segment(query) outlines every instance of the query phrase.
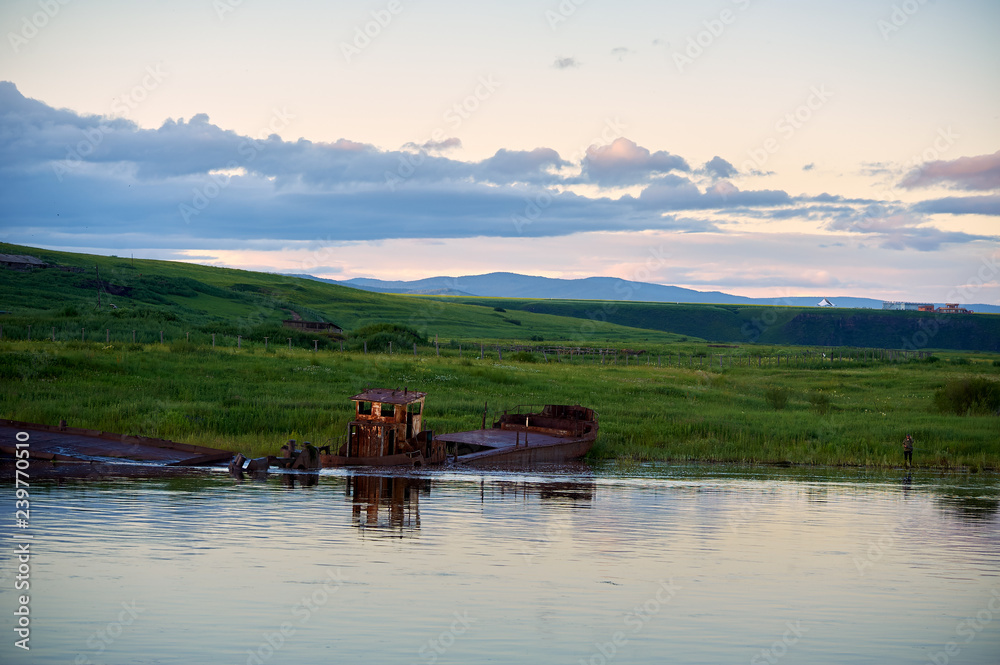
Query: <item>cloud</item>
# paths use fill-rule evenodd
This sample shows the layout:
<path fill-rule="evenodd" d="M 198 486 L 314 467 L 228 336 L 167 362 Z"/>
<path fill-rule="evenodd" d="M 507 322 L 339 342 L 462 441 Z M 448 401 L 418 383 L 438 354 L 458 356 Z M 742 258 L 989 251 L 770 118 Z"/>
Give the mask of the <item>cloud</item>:
<path fill-rule="evenodd" d="M 619 61 L 623 61 L 624 56 L 634 53 L 633 50 L 626 47 L 615 47 L 610 52 L 612 56 L 617 56 Z"/>
<path fill-rule="evenodd" d="M 894 172 L 888 163 L 882 162 L 864 162 L 861 169 L 857 172 L 862 175 L 869 176 L 874 176 L 890 174 Z"/>
<path fill-rule="evenodd" d="M 786 192 L 775 190 L 742 191 L 730 182 L 723 180 L 717 182 L 703 192 L 692 182 L 686 178 L 671 174 L 658 180 L 644 189 L 638 198 L 638 202 L 641 207 L 660 210 L 725 209 L 766 206 L 780 206 L 792 203 L 792 199 Z"/>
<path fill-rule="evenodd" d="M 553 64 L 554 68 L 560 69 L 575 68 L 580 66 L 580 63 L 573 57 L 566 57 L 564 58 L 557 58 Z"/>
<path fill-rule="evenodd" d="M 282 111 L 254 137 L 219 128 L 205 114 L 169 121 L 152 130 L 126 120 L 78 114 L 23 97 L 12 84 L 0 82 L 0 198 L 10 239 L 62 247 L 154 248 L 196 250 L 258 246 L 281 247 L 284 243 L 378 241 L 396 238 L 563 237 L 586 232 L 724 233 L 719 222 L 794 217 L 829 220 L 831 230 L 862 233 L 899 246 L 925 249 L 983 238 L 959 233 L 945 233 L 924 224 L 919 210 L 895 210 L 913 216 L 907 223 L 892 224 L 883 220 L 890 213 L 880 212 L 874 224 L 864 221 L 869 202 L 827 194 L 795 198 L 780 190 L 741 190 L 725 177 L 736 169 L 717 156 L 695 173 L 683 158 L 665 151 L 652 151 L 623 137 L 606 146 L 592 146 L 577 166 L 547 147 L 519 150 L 502 148 L 483 160 L 463 161 L 435 154 L 461 145 L 457 138 L 405 145 L 406 150 L 387 150 L 345 138 L 333 142 L 285 141 L 279 135 Z M 966 200 L 927 202 L 923 206 L 987 206 L 975 210 L 996 209 L 991 196 Z M 641 186 L 641 194 L 616 197 L 599 194 L 600 187 Z M 714 175 L 708 188 L 694 181 L 705 172 Z M 573 185 L 597 185 L 584 195 Z"/>
<path fill-rule="evenodd" d="M 453 149 L 462 147 L 462 140 L 456 137 L 452 137 L 437 141 L 431 139 L 422 144 L 419 144 L 411 142 L 404 144 L 403 149 L 425 150 L 429 152 L 442 152 Z"/>
<path fill-rule="evenodd" d="M 1000 215 L 1000 195 L 986 195 L 984 196 L 958 197 L 947 197 L 921 202 L 915 206 L 915 210 L 929 214 L 951 214 L 960 215 L 967 214 L 990 215 Z"/>
<path fill-rule="evenodd" d="M 938 160 L 924 164 L 907 175 L 900 184 L 906 188 L 926 187 L 943 184 L 966 190 L 985 190 L 1000 189 L 1000 150 L 994 154 L 970 157 L 963 157 L 949 161 Z"/>
<path fill-rule="evenodd" d="M 547 169 L 560 167 L 569 164 L 561 159 L 556 151 L 548 148 L 537 148 L 530 151 L 515 151 L 503 149 L 498 150 L 493 156 L 479 163 L 479 168 L 475 171 L 481 179 L 493 182 L 552 182 L 555 178 L 547 173 Z"/>
<path fill-rule="evenodd" d="M 965 243 L 982 240 L 996 240 L 988 236 L 976 235 L 959 232 L 943 231 L 927 224 L 922 215 L 900 207 L 875 204 L 858 211 L 854 210 L 837 216 L 828 223 L 827 227 L 831 230 L 871 235 L 876 238 L 882 248 L 895 250 L 914 249 L 920 251 L 936 251 L 944 244 Z"/>
<path fill-rule="evenodd" d="M 648 182 L 653 176 L 674 171 L 690 171 L 690 167 L 684 159 L 664 151 L 658 151 L 654 153 L 621 136 L 608 145 L 600 146 L 592 146 L 588 148 L 582 163 L 582 180 L 601 185 L 619 186 Z"/>
<path fill-rule="evenodd" d="M 738 174 L 737 169 L 729 162 L 716 155 L 704 165 L 702 171 L 719 178 L 730 178 Z"/>
<path fill-rule="evenodd" d="M 803 171 L 809 171 L 814 170 L 815 167 L 815 163 L 811 163 L 804 165 L 802 168 Z"/>

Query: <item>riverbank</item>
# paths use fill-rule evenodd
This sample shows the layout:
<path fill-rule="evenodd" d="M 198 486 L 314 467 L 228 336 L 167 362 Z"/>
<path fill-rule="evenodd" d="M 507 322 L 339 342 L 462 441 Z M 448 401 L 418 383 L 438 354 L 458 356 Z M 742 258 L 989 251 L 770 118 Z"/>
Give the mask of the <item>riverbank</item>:
<path fill-rule="evenodd" d="M 403 387 L 428 393 L 425 418 L 429 428 L 442 433 L 479 427 L 485 405 L 490 412 L 520 404 L 579 403 L 598 410 L 602 429 L 592 459 L 688 461 L 892 468 L 902 466 L 902 437 L 909 431 L 916 440 L 914 467 L 981 470 L 1000 468 L 1000 417 L 943 413 L 934 404 L 934 392 L 950 381 L 967 377 L 1000 378 L 1000 370 L 990 362 L 869 364 L 855 363 L 818 368 L 774 367 L 658 367 L 650 360 L 630 366 L 544 362 L 530 356 L 512 359 L 311 352 L 296 349 L 214 350 L 188 345 L 105 345 L 93 343 L 54 343 L 2 342 L 0 348 L 0 417 L 53 424 L 63 419 L 71 426 L 161 438 L 259 455 L 273 454 L 288 437 L 321 445 L 342 436 L 353 413 L 349 397 L 371 386 Z"/>

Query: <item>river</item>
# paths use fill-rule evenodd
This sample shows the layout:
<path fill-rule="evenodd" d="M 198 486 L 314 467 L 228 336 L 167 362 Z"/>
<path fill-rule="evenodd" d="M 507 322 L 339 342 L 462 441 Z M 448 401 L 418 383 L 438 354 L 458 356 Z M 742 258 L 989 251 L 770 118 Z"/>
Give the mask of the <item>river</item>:
<path fill-rule="evenodd" d="M 18 564 L 13 545 L 5 545 L 0 581 L 0 604 L 9 627 L 21 593 L 30 593 L 30 653 L 14 646 L 18 635 L 6 628 L 0 647 L 2 663 L 428 663 L 554 663 L 603 665 L 641 663 L 938 663 L 1000 663 L 1000 477 L 984 475 L 707 466 L 611 464 L 523 473 L 434 471 L 398 476 L 325 471 L 321 474 L 271 474 L 265 479 L 239 481 L 220 471 L 157 479 L 36 481 L 31 488 L 31 528 L 17 533 L 8 519 L 2 534 L 8 543 L 30 534 L 30 591 L 14 591 Z M 13 513 L 13 486 L 3 486 Z"/>

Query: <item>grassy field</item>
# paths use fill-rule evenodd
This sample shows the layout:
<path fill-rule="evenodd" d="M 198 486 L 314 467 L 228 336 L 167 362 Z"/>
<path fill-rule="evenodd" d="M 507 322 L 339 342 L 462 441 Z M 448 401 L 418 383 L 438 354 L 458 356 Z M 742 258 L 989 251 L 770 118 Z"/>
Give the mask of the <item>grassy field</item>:
<path fill-rule="evenodd" d="M 891 331 L 883 348 L 793 347 L 777 340 L 796 315 L 790 309 L 564 301 L 527 305 L 515 301 L 385 295 L 285 276 L 170 262 L 73 254 L 0 244 L 0 253 L 29 254 L 59 266 L 25 272 L 0 269 L 0 417 L 45 423 L 66 419 L 73 426 L 160 437 L 257 454 L 273 453 L 288 437 L 322 443 L 342 436 L 351 413 L 350 396 L 368 387 L 403 387 L 428 392 L 427 423 L 437 433 L 478 427 L 485 402 L 493 409 L 528 403 L 581 403 L 601 414 L 601 437 L 592 455 L 601 458 L 894 466 L 900 462 L 902 437 L 908 430 L 916 437 L 918 465 L 1000 469 L 1000 419 L 982 407 L 973 416 L 942 412 L 935 406 L 934 393 L 949 383 L 965 379 L 1000 379 L 997 354 L 936 352 L 935 363 L 891 351 L 900 331 Z M 346 331 L 338 338 L 282 329 L 281 320 L 295 317 L 336 323 Z M 553 355 L 553 346 L 590 348 L 589 357 Z M 741 338 L 740 345 L 709 346 L 704 339 Z M 510 350 L 516 344 L 548 348 L 549 353 Z M 600 349 L 645 351 L 639 355 L 593 353 Z M 749 325 L 756 332 L 747 344 L 742 331 Z M 837 329 L 815 317 L 809 325 Z M 996 344 L 1000 333 L 979 335 Z M 495 346 L 508 347 L 501 360 Z"/>
<path fill-rule="evenodd" d="M 890 467 L 902 463 L 901 440 L 908 431 L 916 437 L 916 466 L 1000 469 L 1000 419 L 993 415 L 956 415 L 935 409 L 934 392 L 950 381 L 971 377 L 1000 379 L 993 355 L 946 355 L 939 362 L 867 363 L 831 363 L 810 367 L 657 367 L 653 357 L 616 364 L 593 362 L 543 362 L 537 353 L 484 357 L 447 348 L 440 357 L 423 348 L 420 356 L 275 348 L 214 348 L 181 341 L 165 344 L 0 341 L 0 414 L 7 418 L 46 423 L 66 419 L 70 425 L 159 437 L 258 454 L 274 453 L 288 437 L 322 443 L 341 436 L 352 413 L 350 396 L 368 387 L 401 387 L 428 392 L 426 424 L 438 433 L 478 427 L 486 402 L 491 410 L 526 403 L 580 403 L 597 409 L 601 419 L 601 436 L 592 456 L 628 460 L 692 460 Z"/>

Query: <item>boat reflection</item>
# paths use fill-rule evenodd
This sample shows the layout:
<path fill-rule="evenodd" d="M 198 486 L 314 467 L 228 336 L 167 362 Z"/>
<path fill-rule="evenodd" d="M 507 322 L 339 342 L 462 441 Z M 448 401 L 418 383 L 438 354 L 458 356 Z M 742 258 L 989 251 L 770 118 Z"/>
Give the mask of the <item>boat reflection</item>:
<path fill-rule="evenodd" d="M 551 482 L 509 481 L 504 480 L 488 482 L 484 479 L 481 483 L 480 497 L 482 502 L 488 497 L 494 500 L 498 499 L 513 498 L 527 499 L 537 495 L 544 503 L 560 503 L 575 507 L 589 508 L 594 497 L 595 485 L 594 481 L 555 481 Z"/>
<path fill-rule="evenodd" d="M 293 489 L 297 487 L 314 487 L 318 485 L 320 477 L 318 473 L 287 473 L 283 474 L 279 474 L 281 478 L 281 482 L 283 486 L 289 489 Z"/>
<path fill-rule="evenodd" d="M 344 495 L 352 503 L 352 524 L 358 528 L 401 537 L 415 534 L 421 527 L 420 496 L 429 497 L 435 484 L 455 482 L 424 476 L 366 475 L 348 475 L 344 477 Z M 535 496 L 545 504 L 564 504 L 574 508 L 591 506 L 595 492 L 594 480 L 563 480 L 546 482 L 514 481 L 484 477 L 479 481 L 480 501 L 526 500 Z"/>
<path fill-rule="evenodd" d="M 431 487 L 431 480 L 426 478 L 395 476 L 350 475 L 346 479 L 344 493 L 352 502 L 352 521 L 354 526 L 364 529 L 373 529 L 401 536 L 414 532 L 420 528 L 419 497 L 421 493 L 429 495 Z"/>

